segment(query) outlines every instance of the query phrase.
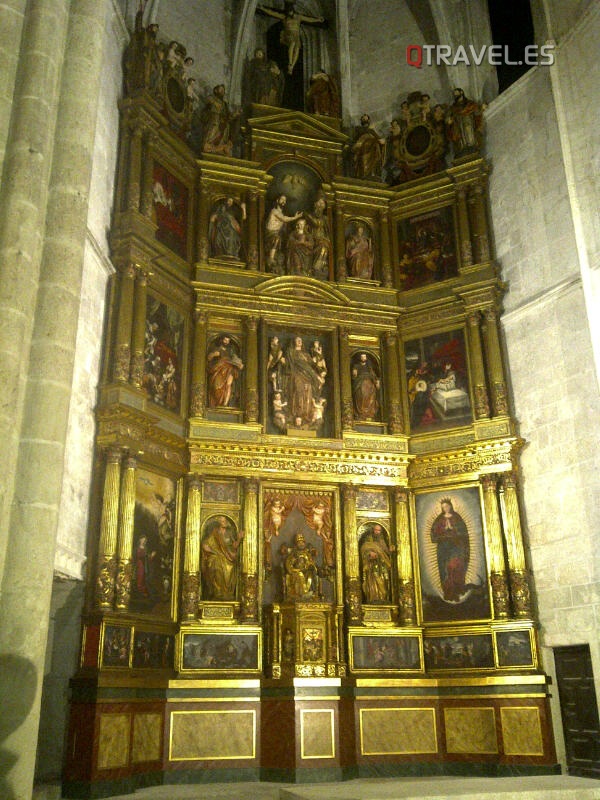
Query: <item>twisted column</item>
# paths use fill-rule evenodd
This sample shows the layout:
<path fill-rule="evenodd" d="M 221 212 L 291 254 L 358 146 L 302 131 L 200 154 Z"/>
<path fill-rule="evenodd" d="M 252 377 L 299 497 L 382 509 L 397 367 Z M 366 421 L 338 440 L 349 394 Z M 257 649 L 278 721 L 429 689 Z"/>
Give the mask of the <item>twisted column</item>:
<path fill-rule="evenodd" d="M 182 615 L 184 619 L 191 620 L 196 617 L 199 597 L 200 549 L 201 497 L 201 483 L 198 475 L 194 474 L 188 478 L 187 507 L 185 534 L 185 544 L 182 589 Z"/>
<path fill-rule="evenodd" d="M 241 579 L 241 618 L 243 622 L 252 623 L 258 622 L 258 496 L 259 483 L 254 477 L 244 480 L 244 498 L 243 517 L 245 537 L 242 550 Z"/>
<path fill-rule="evenodd" d="M 356 507 L 357 490 L 351 483 L 342 487 L 345 555 L 346 560 L 345 567 L 345 579 L 344 592 L 348 623 L 352 625 L 360 624 L 362 620 L 362 610 L 359 553 L 357 536 Z"/>
<path fill-rule="evenodd" d="M 480 334 L 480 317 L 479 312 L 474 311 L 468 314 L 468 342 L 471 358 L 472 382 L 473 382 L 475 399 L 475 415 L 477 419 L 490 417 L 489 401 L 485 381 L 485 375 Z"/>
<path fill-rule="evenodd" d="M 191 387 L 190 416 L 201 418 L 204 416 L 206 399 L 205 395 L 206 371 L 207 332 L 208 318 L 205 312 L 196 310 L 195 315 L 195 322 L 191 377 Z"/>
<path fill-rule="evenodd" d="M 131 590 L 135 500 L 136 492 L 136 459 L 130 456 L 125 459 L 122 475 L 118 522 L 118 534 L 117 563 L 115 583 L 115 605 L 118 610 L 126 610 L 129 605 Z"/>
<path fill-rule="evenodd" d="M 480 478 L 482 483 L 487 536 L 490 561 L 489 567 L 494 613 L 495 618 L 504 618 L 508 616 L 510 604 L 500 516 L 497 493 L 497 475 L 487 475 Z"/>
<path fill-rule="evenodd" d="M 148 274 L 143 270 L 138 268 L 135 284 L 135 301 L 133 310 L 132 331 L 132 348 L 130 372 L 130 381 L 136 388 L 141 389 L 143 384 L 145 339 L 147 304 L 147 288 Z"/>
<path fill-rule="evenodd" d="M 104 609 L 112 608 L 115 587 L 117 542 L 119 515 L 119 503 L 120 469 L 122 454 L 118 448 L 112 448 L 106 451 L 105 475 L 96 572 L 95 597 L 97 606 Z"/>
<path fill-rule="evenodd" d="M 505 532 L 509 570 L 510 589 L 513 612 L 516 617 L 530 618 L 532 614 L 531 595 L 522 534 L 517 493 L 516 478 L 515 473 L 508 473 L 503 478 L 503 497 Z"/>
<path fill-rule="evenodd" d="M 502 362 L 497 313 L 495 308 L 490 306 L 484 310 L 486 323 L 484 329 L 484 340 L 487 358 L 492 407 L 494 415 L 503 415 L 508 414 L 508 406 L 507 393 Z"/>
<path fill-rule="evenodd" d="M 409 517 L 408 508 L 408 492 L 404 487 L 394 489 L 396 538 L 399 593 L 399 609 L 401 622 L 405 625 L 414 625 L 416 621 L 415 612 L 415 594 L 412 555 Z"/>
<path fill-rule="evenodd" d="M 488 261 L 490 257 L 487 224 L 484 187 L 480 181 L 472 185 L 468 201 L 471 213 L 471 220 L 473 235 L 475 262 L 480 263 Z"/>
<path fill-rule="evenodd" d="M 118 382 L 125 383 L 129 380 L 131 357 L 131 342 L 133 319 L 134 290 L 136 270 L 134 265 L 130 263 L 121 270 L 119 280 L 119 307 L 115 340 L 115 348 L 113 358 L 113 379 Z"/>
<path fill-rule="evenodd" d="M 388 332 L 384 335 L 384 339 L 386 350 L 386 381 L 388 393 L 388 418 L 389 432 L 393 435 L 404 434 L 403 416 L 401 402 L 401 396 L 397 350 L 397 334 L 394 332 Z"/>
<path fill-rule="evenodd" d="M 246 320 L 247 338 L 246 347 L 246 408 L 245 412 L 246 422 L 253 423 L 257 423 L 258 419 L 258 352 L 257 329 L 258 321 L 256 317 L 248 317 Z"/>
<path fill-rule="evenodd" d="M 340 378 L 342 409 L 342 424 L 343 430 L 352 430 L 353 426 L 353 410 L 352 387 L 350 364 L 349 335 L 348 329 L 342 328 L 340 331 L 340 367 L 341 373 Z"/>
<path fill-rule="evenodd" d="M 457 192 L 457 198 L 458 224 L 461 258 L 461 264 L 463 267 L 472 265 L 473 261 L 468 209 L 467 202 L 467 196 L 465 188 L 460 188 Z"/>

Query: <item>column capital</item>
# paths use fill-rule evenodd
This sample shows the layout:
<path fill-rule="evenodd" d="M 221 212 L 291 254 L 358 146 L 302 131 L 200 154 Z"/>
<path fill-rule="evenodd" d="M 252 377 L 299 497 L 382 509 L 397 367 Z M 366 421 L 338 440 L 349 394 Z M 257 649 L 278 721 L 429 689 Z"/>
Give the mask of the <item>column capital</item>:
<path fill-rule="evenodd" d="M 345 502 L 349 502 L 356 499 L 357 493 L 357 488 L 354 484 L 348 483 L 349 484 L 344 484 L 341 488 L 342 497 Z"/>
<path fill-rule="evenodd" d="M 409 493 L 407 488 L 403 487 L 396 487 L 394 490 L 394 498 L 396 503 L 401 503 L 408 504 Z"/>
<path fill-rule="evenodd" d="M 245 493 L 258 493 L 259 485 L 259 479 L 252 477 L 250 478 L 245 478 L 243 482 L 244 489 Z"/>

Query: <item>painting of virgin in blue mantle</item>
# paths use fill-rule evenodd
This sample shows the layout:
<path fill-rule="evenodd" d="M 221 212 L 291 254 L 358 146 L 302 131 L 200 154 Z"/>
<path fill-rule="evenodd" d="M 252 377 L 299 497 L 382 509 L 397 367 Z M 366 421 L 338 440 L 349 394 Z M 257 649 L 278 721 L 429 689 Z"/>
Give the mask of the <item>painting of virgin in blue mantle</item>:
<path fill-rule="evenodd" d="M 416 504 L 421 592 L 424 622 L 432 622 L 487 619 L 491 616 L 481 508 L 478 486 L 443 491 L 429 492 L 417 495 Z"/>

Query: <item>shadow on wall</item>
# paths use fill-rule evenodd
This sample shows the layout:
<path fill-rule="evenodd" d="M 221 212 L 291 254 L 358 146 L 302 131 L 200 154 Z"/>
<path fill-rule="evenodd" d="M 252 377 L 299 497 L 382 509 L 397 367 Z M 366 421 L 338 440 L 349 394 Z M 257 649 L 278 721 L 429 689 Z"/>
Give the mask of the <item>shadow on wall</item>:
<path fill-rule="evenodd" d="M 0 797 L 4 800 L 15 800 L 15 796 L 7 779 L 8 774 L 18 759 L 17 755 L 9 750 L 2 747 L 2 743 L 23 723 L 34 702 L 37 684 L 37 676 L 35 666 L 27 659 L 14 655 L 0 655 Z"/>

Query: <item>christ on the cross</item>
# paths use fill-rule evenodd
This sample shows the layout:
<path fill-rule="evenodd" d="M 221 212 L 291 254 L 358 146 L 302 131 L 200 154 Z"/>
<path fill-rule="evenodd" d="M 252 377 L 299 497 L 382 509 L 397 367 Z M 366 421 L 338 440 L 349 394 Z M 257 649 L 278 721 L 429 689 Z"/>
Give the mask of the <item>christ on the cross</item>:
<path fill-rule="evenodd" d="M 285 3 L 284 11 L 278 11 L 272 8 L 260 5 L 256 8 L 261 13 L 273 17 L 282 21 L 283 29 L 280 36 L 280 42 L 288 48 L 288 59 L 287 72 L 291 75 L 297 62 L 301 48 L 300 31 L 302 23 L 311 24 L 321 24 L 325 21 L 323 17 L 313 17 L 299 13 L 295 10 L 295 0 Z"/>

